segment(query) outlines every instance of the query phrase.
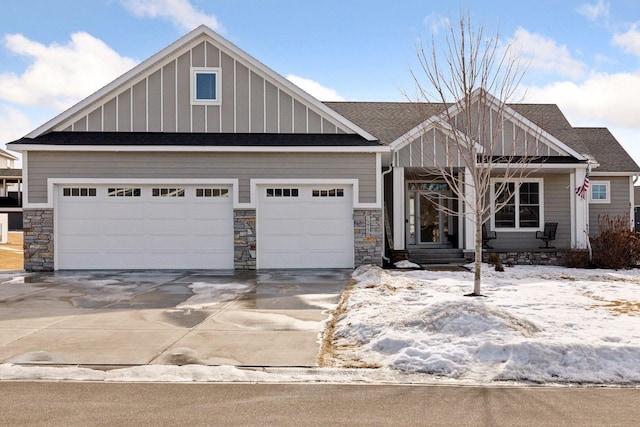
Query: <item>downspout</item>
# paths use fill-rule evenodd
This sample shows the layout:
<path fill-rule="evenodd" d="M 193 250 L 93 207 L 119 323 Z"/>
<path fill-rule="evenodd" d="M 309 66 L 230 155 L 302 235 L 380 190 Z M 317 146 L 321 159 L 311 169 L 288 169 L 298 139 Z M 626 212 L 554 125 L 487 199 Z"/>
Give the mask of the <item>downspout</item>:
<path fill-rule="evenodd" d="M 387 171 L 383 171 L 381 176 L 382 182 L 382 205 L 383 203 L 382 210 L 382 224 L 383 229 L 382 238 L 382 246 L 383 250 L 382 255 L 383 260 L 390 264 L 391 263 L 391 259 L 385 256 L 386 238 L 386 233 L 385 220 L 386 222 L 385 214 L 386 212 L 384 199 L 385 191 L 385 176 L 393 171 L 393 167 L 394 151 L 390 148 L 390 165 Z"/>

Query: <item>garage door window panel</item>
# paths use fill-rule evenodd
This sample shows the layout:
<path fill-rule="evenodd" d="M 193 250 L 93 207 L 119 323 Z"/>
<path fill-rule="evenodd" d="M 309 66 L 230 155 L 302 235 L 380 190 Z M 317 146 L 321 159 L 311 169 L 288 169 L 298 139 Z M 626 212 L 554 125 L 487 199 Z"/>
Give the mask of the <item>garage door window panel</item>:
<path fill-rule="evenodd" d="M 108 197 L 141 197 L 141 188 L 125 187 L 109 187 L 108 190 Z"/>

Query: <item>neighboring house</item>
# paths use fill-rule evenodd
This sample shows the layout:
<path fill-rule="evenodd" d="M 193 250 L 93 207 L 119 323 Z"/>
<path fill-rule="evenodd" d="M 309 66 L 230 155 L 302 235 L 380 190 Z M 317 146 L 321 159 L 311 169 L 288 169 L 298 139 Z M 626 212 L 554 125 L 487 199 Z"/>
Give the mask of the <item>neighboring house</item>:
<path fill-rule="evenodd" d="M 429 169 L 436 151 L 428 142 L 439 130 L 424 124 L 433 122 L 446 106 L 437 104 L 386 103 L 322 103 L 203 25 L 174 43 L 108 85 L 9 146 L 23 153 L 25 188 L 25 270 L 80 269 L 159 269 L 350 268 L 367 263 L 381 264 L 386 251 L 455 250 L 468 253 L 473 251 L 472 218 L 448 216 L 434 208 L 450 190 Z M 521 129 L 540 140 L 540 155 L 552 159 L 525 183 L 538 216 L 524 226 L 519 216 L 522 200 L 516 197 L 512 224 L 490 222 L 490 229 L 498 231 L 495 250 L 539 252 L 535 234 L 548 221 L 559 221 L 556 248 L 585 248 L 587 227 L 596 212 L 630 213 L 633 205 L 633 178 L 640 170 L 606 129 L 572 128 L 555 105 L 511 105 L 509 111 L 509 126 Z M 574 194 L 582 183 L 590 163 L 593 194 L 585 202 Z M 385 240 L 394 243 L 385 251 Z M 451 206 L 462 211 L 460 203 Z"/>
<path fill-rule="evenodd" d="M 8 227 L 10 231 L 15 231 L 22 230 L 22 170 L 14 168 L 15 162 L 19 158 L 0 148 L 0 214 L 4 213 L 8 214 Z"/>

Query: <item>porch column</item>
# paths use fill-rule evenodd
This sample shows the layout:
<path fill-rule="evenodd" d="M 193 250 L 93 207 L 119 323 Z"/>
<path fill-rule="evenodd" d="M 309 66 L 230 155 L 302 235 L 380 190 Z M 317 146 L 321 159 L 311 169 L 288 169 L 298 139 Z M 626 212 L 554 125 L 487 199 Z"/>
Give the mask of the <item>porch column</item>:
<path fill-rule="evenodd" d="M 464 217 L 465 241 L 463 250 L 470 251 L 475 251 L 475 226 L 476 218 L 475 214 L 467 204 L 465 207 L 466 213 Z M 476 195 L 471 173 L 466 167 L 464 174 L 465 185 L 464 187 L 466 200 L 467 200 L 469 204 L 474 204 Z"/>
<path fill-rule="evenodd" d="M 393 224 L 394 250 L 404 250 L 406 246 L 405 245 L 405 175 L 403 167 L 394 167 L 393 172 Z"/>
<path fill-rule="evenodd" d="M 575 191 L 577 187 L 583 184 L 586 173 L 586 169 L 581 168 L 575 170 L 575 180 L 570 189 L 570 199 L 576 202 L 571 204 L 575 206 L 573 218 L 574 218 L 574 228 L 572 231 L 572 237 L 575 232 L 575 239 L 572 246 L 577 249 L 584 249 L 588 248 L 589 219 L 589 205 L 588 207 L 589 192 L 586 194 L 584 199 L 576 195 Z"/>

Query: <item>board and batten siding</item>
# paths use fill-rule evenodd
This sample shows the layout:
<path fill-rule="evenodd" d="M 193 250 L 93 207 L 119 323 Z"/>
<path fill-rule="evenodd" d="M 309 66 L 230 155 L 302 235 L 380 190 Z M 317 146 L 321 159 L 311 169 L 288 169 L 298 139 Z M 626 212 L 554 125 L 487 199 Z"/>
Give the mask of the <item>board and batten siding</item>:
<path fill-rule="evenodd" d="M 555 242 L 550 242 L 550 246 L 554 246 L 557 248 L 571 248 L 571 219 L 570 198 L 576 196 L 570 186 L 570 178 L 569 174 L 547 174 L 543 176 L 544 182 L 544 222 L 558 222 L 558 226 L 556 238 Z M 512 251 L 521 250 L 534 250 L 545 244 L 540 240 L 535 238 L 535 231 L 517 232 L 497 231 L 497 239 L 490 242 L 491 246 L 496 250 Z M 540 175 L 532 175 L 531 178 L 535 178 L 540 177 Z"/>
<path fill-rule="evenodd" d="M 599 232 L 599 217 L 606 215 L 613 219 L 619 216 L 629 216 L 631 207 L 629 183 L 629 176 L 618 177 L 592 176 L 590 181 L 602 181 L 609 182 L 610 199 L 610 203 L 589 203 L 589 236 L 596 236 Z"/>
<path fill-rule="evenodd" d="M 140 75 L 101 98 L 90 107 L 79 112 L 55 128 L 54 131 L 95 131 L 146 132 L 264 133 L 347 133 L 336 122 L 286 89 L 278 86 L 276 81 L 250 65 L 232 56 L 233 52 L 227 52 L 207 40 L 198 39 L 181 51 L 152 66 Z M 220 95 L 222 101 L 220 105 L 191 105 L 191 67 L 220 67 Z"/>
<path fill-rule="evenodd" d="M 28 203 L 44 203 L 52 201 L 50 194 L 47 199 L 47 182 L 48 178 L 103 179 L 167 179 L 239 179 L 239 202 L 244 203 L 250 202 L 250 179 L 358 179 L 359 191 L 358 199 L 360 203 L 376 203 L 376 154 L 365 153 L 192 153 L 122 152 L 118 153 L 98 152 L 31 152 L 28 157 L 28 170 L 27 191 Z"/>

